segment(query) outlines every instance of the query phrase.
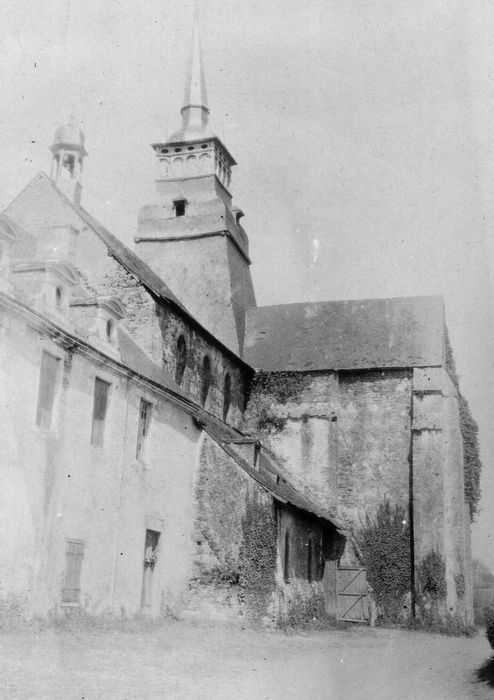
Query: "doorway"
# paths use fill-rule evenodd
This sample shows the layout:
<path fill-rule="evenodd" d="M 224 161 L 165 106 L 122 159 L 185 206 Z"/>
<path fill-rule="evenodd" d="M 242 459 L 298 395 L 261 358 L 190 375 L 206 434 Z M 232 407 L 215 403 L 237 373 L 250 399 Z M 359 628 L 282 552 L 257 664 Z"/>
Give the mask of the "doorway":
<path fill-rule="evenodd" d="M 143 580 L 141 602 L 142 608 L 150 608 L 152 604 L 152 597 L 154 570 L 156 566 L 160 533 L 157 531 L 147 529 L 145 537 L 144 559 L 143 566 Z"/>

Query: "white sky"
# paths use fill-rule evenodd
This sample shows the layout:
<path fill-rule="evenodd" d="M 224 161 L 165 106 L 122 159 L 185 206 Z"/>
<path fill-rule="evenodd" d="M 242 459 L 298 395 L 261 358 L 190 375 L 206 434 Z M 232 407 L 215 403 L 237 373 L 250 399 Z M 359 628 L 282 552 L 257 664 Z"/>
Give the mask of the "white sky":
<path fill-rule="evenodd" d="M 482 511 L 474 530 L 474 554 L 494 566 L 494 468 L 494 335 L 492 287 L 494 194 L 494 6 L 487 0 L 202 0 L 201 31 L 213 125 L 239 163 L 232 186 L 236 202 L 245 212 L 244 225 L 250 237 L 254 279 L 259 304 L 312 300 L 439 293 L 445 296 L 448 323 L 463 389 L 480 427 L 484 469 Z M 130 243 L 138 209 L 153 194 L 154 160 L 149 144 L 178 126 L 189 40 L 192 0 L 42 0 L 3 0 L 0 33 L 0 204 L 6 204 L 40 170 L 49 171 L 49 147 L 54 132 L 75 103 L 85 133 L 88 156 L 85 167 L 83 202 L 90 212 Z"/>

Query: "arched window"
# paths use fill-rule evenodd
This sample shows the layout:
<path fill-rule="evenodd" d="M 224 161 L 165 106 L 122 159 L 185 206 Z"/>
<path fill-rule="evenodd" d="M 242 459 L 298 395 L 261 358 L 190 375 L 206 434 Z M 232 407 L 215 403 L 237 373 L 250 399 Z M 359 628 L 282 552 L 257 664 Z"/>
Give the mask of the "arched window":
<path fill-rule="evenodd" d="M 223 421 L 227 421 L 228 414 L 231 403 L 231 377 L 229 373 L 226 373 L 224 378 L 223 393 Z"/>
<path fill-rule="evenodd" d="M 176 352 L 176 361 L 175 376 L 175 380 L 178 385 L 181 385 L 187 361 L 187 349 L 185 339 L 183 335 L 180 335 L 177 341 Z"/>
<path fill-rule="evenodd" d="M 61 307 L 62 306 L 63 296 L 63 292 L 62 287 L 58 286 L 57 285 L 55 292 L 55 302 L 57 307 Z"/>
<path fill-rule="evenodd" d="M 201 404 L 203 407 L 206 403 L 211 383 L 211 365 L 209 357 L 205 356 L 203 360 L 202 366 L 201 389 L 201 393 L 200 398 Z"/>
<path fill-rule="evenodd" d="M 110 319 L 109 318 L 106 322 L 106 335 L 107 339 L 111 342 L 113 340 L 114 336 L 115 327 L 114 326 L 114 322 Z"/>

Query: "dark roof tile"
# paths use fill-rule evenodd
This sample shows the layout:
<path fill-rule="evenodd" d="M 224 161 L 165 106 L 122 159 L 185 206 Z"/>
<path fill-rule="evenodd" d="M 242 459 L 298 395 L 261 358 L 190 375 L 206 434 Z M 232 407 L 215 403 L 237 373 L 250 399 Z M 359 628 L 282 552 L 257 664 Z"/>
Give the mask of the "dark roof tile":
<path fill-rule="evenodd" d="M 257 369 L 268 371 L 343 370 L 429 366 L 443 365 L 445 328 L 443 299 L 437 296 L 303 303 L 262 307 L 248 310 L 244 356 L 245 361 Z"/>
<path fill-rule="evenodd" d="M 241 434 L 207 415 L 203 413 L 202 415 L 197 415 L 198 422 L 204 430 L 245 472 L 278 500 L 283 503 L 288 503 L 302 510 L 310 513 L 330 523 L 339 530 L 344 532 L 343 528 L 334 518 L 331 513 L 313 499 L 301 493 L 288 482 L 285 476 L 266 451 L 262 447 L 257 470 L 237 451 L 234 446 Z"/>
<path fill-rule="evenodd" d="M 167 375 L 159 366 L 152 362 L 146 354 L 132 339 L 125 331 L 120 328 L 118 330 L 118 344 L 122 363 L 138 374 L 162 386 L 185 399 L 187 398 L 182 389 L 172 380 Z"/>

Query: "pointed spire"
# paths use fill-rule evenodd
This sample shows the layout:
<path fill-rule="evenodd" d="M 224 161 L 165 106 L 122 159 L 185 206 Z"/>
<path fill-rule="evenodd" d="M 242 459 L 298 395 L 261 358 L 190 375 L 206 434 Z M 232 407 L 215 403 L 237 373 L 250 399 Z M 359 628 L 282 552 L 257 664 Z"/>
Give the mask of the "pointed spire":
<path fill-rule="evenodd" d="M 185 87 L 184 102 L 181 112 L 182 118 L 182 128 L 170 136 L 170 141 L 182 141 L 212 136 L 209 126 L 209 111 L 207 103 L 207 94 L 199 31 L 197 2 L 195 3 L 192 42 Z"/>
<path fill-rule="evenodd" d="M 183 110 L 192 107 L 199 107 L 208 111 L 206 87 L 199 32 L 198 11 L 196 2 L 194 12 L 193 33 L 192 44 L 189 58 L 188 71 L 186 80 Z"/>

